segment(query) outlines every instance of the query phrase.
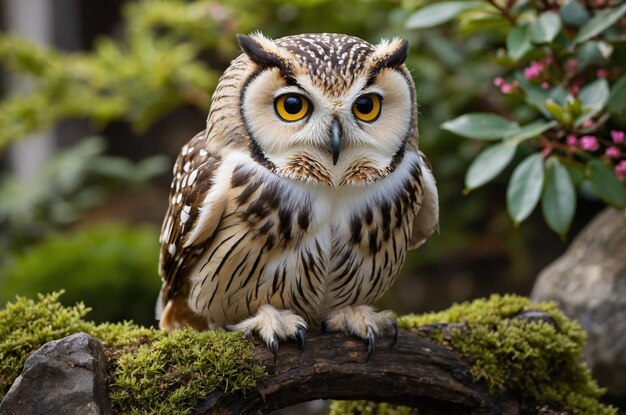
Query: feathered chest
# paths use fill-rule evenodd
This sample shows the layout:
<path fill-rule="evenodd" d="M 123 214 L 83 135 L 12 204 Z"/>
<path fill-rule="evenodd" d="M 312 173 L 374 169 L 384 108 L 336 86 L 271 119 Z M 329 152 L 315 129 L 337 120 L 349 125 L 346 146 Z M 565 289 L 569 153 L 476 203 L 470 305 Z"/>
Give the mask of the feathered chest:
<path fill-rule="evenodd" d="M 397 275 L 404 260 L 411 235 L 412 223 L 421 202 L 421 174 L 418 156 L 410 152 L 394 172 L 378 182 L 369 185 L 340 188 L 321 187 L 275 176 L 249 163 L 233 163 L 230 175 L 216 175 L 216 181 L 229 179 L 229 184 L 214 183 L 216 187 L 229 187 L 223 199 L 224 209 L 218 226 L 191 274 L 191 297 L 196 300 L 190 304 L 196 312 L 206 310 L 218 326 L 254 313 L 260 305 L 268 303 L 281 308 L 296 309 L 310 321 L 315 321 L 329 310 L 343 305 L 372 303 L 389 287 Z"/>

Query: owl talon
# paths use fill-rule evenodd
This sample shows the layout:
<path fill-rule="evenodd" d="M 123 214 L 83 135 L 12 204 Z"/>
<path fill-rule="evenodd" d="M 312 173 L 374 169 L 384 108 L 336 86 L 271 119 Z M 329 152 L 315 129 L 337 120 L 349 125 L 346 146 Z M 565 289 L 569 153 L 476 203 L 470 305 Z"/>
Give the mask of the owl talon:
<path fill-rule="evenodd" d="M 373 353 L 375 349 L 377 337 L 376 333 L 371 325 L 367 325 L 366 327 L 367 337 L 368 348 L 367 361 L 369 361 L 369 359 Z"/>
<path fill-rule="evenodd" d="M 377 312 L 370 306 L 361 305 L 359 306 L 348 306 L 334 311 L 326 318 L 322 324 L 322 330 L 337 331 L 344 331 L 353 334 L 362 339 L 367 343 L 367 358 L 369 359 L 376 347 L 376 343 L 379 337 L 385 332 L 391 332 L 393 337 L 392 346 L 396 344 L 398 333 L 398 327 L 390 311 Z"/>
<path fill-rule="evenodd" d="M 304 348 L 306 336 L 306 327 L 300 326 L 296 329 L 295 338 L 298 341 L 300 350 L 303 350 Z"/>
<path fill-rule="evenodd" d="M 245 338 L 255 333 L 264 341 L 274 357 L 274 363 L 276 362 L 277 354 L 279 347 L 279 342 L 286 340 L 293 339 L 297 340 L 301 349 L 304 344 L 307 325 L 303 318 L 291 311 L 283 309 L 279 310 L 269 305 L 264 305 L 258 308 L 257 314 L 242 321 L 238 324 L 227 326 L 228 329 L 242 332 Z"/>
<path fill-rule="evenodd" d="M 279 344 L 277 340 L 276 339 L 272 339 L 270 343 L 268 343 L 268 347 L 269 349 L 272 353 L 274 358 L 274 362 L 272 363 L 276 364 L 277 358 L 277 354 L 279 346 Z"/>
<path fill-rule="evenodd" d="M 328 330 L 328 324 L 329 324 L 327 320 L 323 320 L 321 324 L 321 329 L 322 333 L 326 333 Z"/>

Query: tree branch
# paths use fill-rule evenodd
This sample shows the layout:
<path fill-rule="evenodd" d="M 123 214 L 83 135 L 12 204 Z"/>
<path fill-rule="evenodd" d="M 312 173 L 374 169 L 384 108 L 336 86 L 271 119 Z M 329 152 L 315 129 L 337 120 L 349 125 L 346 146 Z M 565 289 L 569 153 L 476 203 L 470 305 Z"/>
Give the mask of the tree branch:
<path fill-rule="evenodd" d="M 418 333 L 401 330 L 396 345 L 392 348 L 390 338 L 381 338 L 372 357 L 367 361 L 367 347 L 363 342 L 340 333 L 312 334 L 308 339 L 304 350 L 300 351 L 295 344 L 285 343 L 281 344 L 276 364 L 273 363 L 273 357 L 264 344 L 256 343 L 255 357 L 266 365 L 269 376 L 253 393 L 226 395 L 220 392 L 209 395 L 197 409 L 197 414 L 230 414 L 265 413 L 301 402 L 317 399 L 366 400 L 381 401 L 419 408 L 425 414 L 463 414 L 514 413 L 505 408 L 518 406 L 511 398 L 495 397 L 488 394 L 484 385 L 473 382 L 469 372 L 469 364 L 455 354 Z"/>

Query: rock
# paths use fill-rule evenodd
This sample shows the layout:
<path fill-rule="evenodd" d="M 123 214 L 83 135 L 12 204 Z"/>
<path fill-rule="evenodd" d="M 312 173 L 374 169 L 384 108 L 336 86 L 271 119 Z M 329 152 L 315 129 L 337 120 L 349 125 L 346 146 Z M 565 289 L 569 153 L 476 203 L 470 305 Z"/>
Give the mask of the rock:
<path fill-rule="evenodd" d="M 40 414 L 87 415 L 103 415 L 112 413 L 106 392 L 106 359 L 102 345 L 97 340 L 85 333 L 78 333 L 59 340 L 49 342 L 33 353 L 26 361 L 22 372 L 0 404 L 0 415 L 36 415 Z"/>
<path fill-rule="evenodd" d="M 588 334 L 588 338 L 584 351 L 584 357 L 594 376 L 601 386 L 608 388 L 607 395 L 616 401 L 626 402 L 626 321 L 626 219 L 623 211 L 607 209 L 601 213 L 575 238 L 567 252 L 542 271 L 536 282 L 531 295 L 532 301 L 556 301 L 565 314 L 579 322 Z"/>

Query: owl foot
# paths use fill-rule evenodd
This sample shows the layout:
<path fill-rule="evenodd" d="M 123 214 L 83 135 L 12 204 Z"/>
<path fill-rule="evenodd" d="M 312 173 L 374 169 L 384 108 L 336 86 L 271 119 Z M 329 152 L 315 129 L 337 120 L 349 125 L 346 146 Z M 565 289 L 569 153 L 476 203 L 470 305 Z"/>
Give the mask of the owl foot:
<path fill-rule="evenodd" d="M 377 312 L 370 306 L 361 305 L 359 306 L 348 306 L 331 312 L 322 324 L 322 331 L 344 331 L 353 334 L 367 342 L 368 348 L 367 358 L 369 359 L 375 349 L 377 338 L 382 335 L 387 330 L 391 332 L 393 336 L 392 347 L 397 342 L 398 328 L 392 312 L 388 311 Z"/>
<path fill-rule="evenodd" d="M 278 350 L 279 341 L 293 339 L 297 341 L 302 349 L 304 346 L 306 335 L 307 325 L 303 318 L 289 310 L 279 310 L 269 305 L 263 305 L 259 309 L 256 315 L 246 319 L 237 324 L 227 326 L 227 330 L 242 332 L 245 338 L 249 338 L 255 331 L 265 343 L 274 356 L 275 363 Z"/>

